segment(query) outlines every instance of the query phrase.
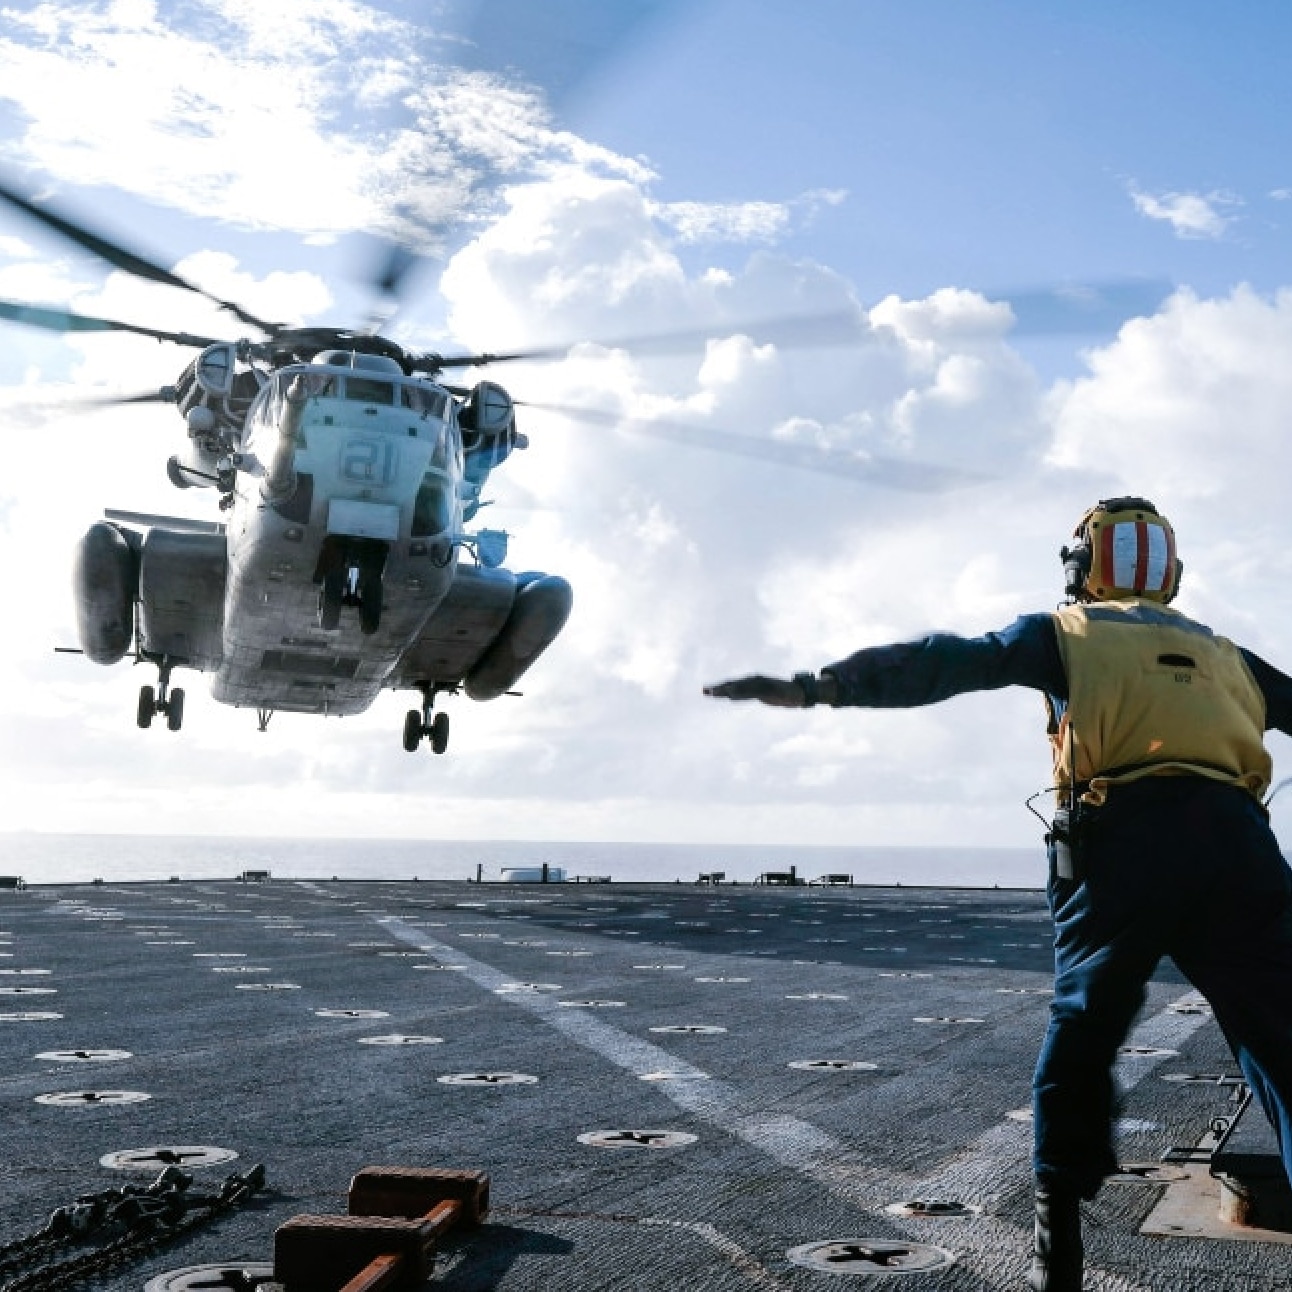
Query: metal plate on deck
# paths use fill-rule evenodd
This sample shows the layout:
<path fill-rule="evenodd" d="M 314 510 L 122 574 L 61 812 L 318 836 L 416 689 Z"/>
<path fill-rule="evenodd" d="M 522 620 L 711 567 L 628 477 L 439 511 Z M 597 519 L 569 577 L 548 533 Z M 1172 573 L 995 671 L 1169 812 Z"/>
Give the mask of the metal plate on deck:
<path fill-rule="evenodd" d="M 691 1145 L 698 1141 L 698 1136 L 685 1132 L 650 1129 L 619 1129 L 587 1132 L 577 1136 L 578 1142 L 598 1148 L 636 1150 L 645 1149 L 654 1150 L 678 1148 Z"/>
<path fill-rule="evenodd" d="M 272 1263 L 245 1262 L 241 1263 L 229 1262 L 183 1267 L 157 1276 L 145 1283 L 144 1292 L 248 1292 L 264 1284 L 269 1284 L 274 1276 Z"/>
<path fill-rule="evenodd" d="M 134 1056 L 130 1051 L 110 1049 L 83 1049 L 79 1050 L 61 1050 L 41 1052 L 34 1056 L 36 1060 L 64 1063 L 95 1062 L 110 1062 L 126 1060 Z"/>
<path fill-rule="evenodd" d="M 105 1155 L 99 1159 L 100 1164 L 111 1169 L 157 1172 L 169 1166 L 178 1166 L 186 1170 L 221 1164 L 236 1160 L 239 1155 L 235 1151 L 213 1146 L 185 1145 L 168 1145 L 116 1151 Z"/>
<path fill-rule="evenodd" d="M 865 1061 L 842 1059 L 811 1059 L 791 1061 L 788 1065 L 791 1069 L 817 1071 L 878 1071 L 878 1065 Z"/>
<path fill-rule="evenodd" d="M 480 1072 L 474 1073 L 447 1074 L 436 1078 L 437 1083 L 456 1086 L 490 1087 L 503 1085 L 534 1084 L 538 1082 L 538 1077 L 528 1074 L 513 1072 Z"/>
<path fill-rule="evenodd" d="M 389 1034 L 360 1038 L 358 1043 L 370 1045 L 391 1046 L 400 1046 L 438 1044 L 443 1043 L 443 1038 L 429 1035 Z"/>
<path fill-rule="evenodd" d="M 790 1263 L 818 1272 L 839 1275 L 864 1276 L 925 1274 L 954 1264 L 955 1256 L 947 1250 L 924 1244 L 862 1238 L 830 1240 L 798 1246 L 786 1253 Z"/>
<path fill-rule="evenodd" d="M 143 1092 L 119 1090 L 115 1091 L 81 1091 L 55 1092 L 35 1097 L 35 1102 L 49 1106 L 70 1107 L 113 1105 L 143 1102 L 151 1099 L 150 1095 Z"/>

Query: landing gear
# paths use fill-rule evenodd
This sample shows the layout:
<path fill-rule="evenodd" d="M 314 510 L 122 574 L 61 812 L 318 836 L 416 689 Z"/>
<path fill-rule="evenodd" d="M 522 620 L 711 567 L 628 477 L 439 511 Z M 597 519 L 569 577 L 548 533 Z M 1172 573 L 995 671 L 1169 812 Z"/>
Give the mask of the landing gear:
<path fill-rule="evenodd" d="M 418 748 L 424 733 L 423 716 L 419 710 L 409 710 L 406 715 L 403 733 L 403 747 L 408 752 L 415 752 Z"/>
<path fill-rule="evenodd" d="M 424 738 L 428 739 L 433 753 L 439 755 L 445 752 L 448 745 L 450 724 L 448 714 L 443 712 L 431 715 L 436 689 L 426 686 L 423 691 L 423 705 L 421 710 L 408 710 L 403 729 L 403 748 L 409 752 L 416 752 Z"/>
<path fill-rule="evenodd" d="M 140 688 L 137 713 L 137 724 L 139 728 L 146 729 L 150 727 L 154 716 L 157 711 L 154 687 L 146 685 Z"/>
<path fill-rule="evenodd" d="M 183 719 L 185 694 L 182 688 L 169 689 L 169 682 L 173 664 L 164 657 L 159 664 L 159 682 L 157 688 L 147 685 L 141 687 L 137 707 L 137 726 L 144 730 L 151 726 L 154 716 L 161 714 L 165 715 L 167 728 L 173 732 L 180 731 Z"/>
<path fill-rule="evenodd" d="M 341 610 L 345 600 L 348 571 L 337 569 L 328 572 L 323 578 L 319 593 L 318 612 L 318 623 L 320 628 L 326 631 L 334 631 L 339 625 Z"/>
<path fill-rule="evenodd" d="M 380 624 L 383 605 L 383 582 L 380 570 L 363 572 L 358 581 L 358 597 L 361 632 L 369 636 L 376 632 Z"/>
<path fill-rule="evenodd" d="M 183 688 L 177 688 L 172 691 L 166 708 L 167 724 L 168 730 L 175 732 L 179 731 L 182 727 L 185 694 Z"/>

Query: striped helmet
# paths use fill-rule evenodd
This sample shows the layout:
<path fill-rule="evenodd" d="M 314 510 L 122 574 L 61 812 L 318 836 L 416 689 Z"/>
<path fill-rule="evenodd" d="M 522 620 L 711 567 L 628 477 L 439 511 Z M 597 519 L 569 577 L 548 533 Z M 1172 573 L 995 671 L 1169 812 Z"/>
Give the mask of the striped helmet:
<path fill-rule="evenodd" d="M 1077 543 L 1073 548 L 1065 548 L 1062 554 L 1068 576 L 1068 595 L 1076 600 L 1115 600 L 1135 597 L 1167 604 L 1177 594 L 1183 567 L 1177 556 L 1174 529 L 1150 501 L 1135 496 L 1100 501 L 1083 516 L 1074 533 Z"/>

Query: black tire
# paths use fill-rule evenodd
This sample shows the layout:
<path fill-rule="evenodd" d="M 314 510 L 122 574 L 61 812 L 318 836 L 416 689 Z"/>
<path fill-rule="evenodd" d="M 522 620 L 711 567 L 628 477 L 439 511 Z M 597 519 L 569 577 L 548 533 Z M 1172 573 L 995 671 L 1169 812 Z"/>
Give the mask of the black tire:
<path fill-rule="evenodd" d="M 166 708 L 167 726 L 170 731 L 177 732 L 181 729 L 183 720 L 185 693 L 182 688 L 177 688 L 171 691 Z"/>
<path fill-rule="evenodd" d="M 364 635 L 372 635 L 379 629 L 383 606 L 383 582 L 380 576 L 369 577 L 361 586 L 360 595 L 360 622 L 361 630 Z"/>
<path fill-rule="evenodd" d="M 417 751 L 423 736 L 423 725 L 421 712 L 414 710 L 409 710 L 406 715 L 403 732 L 403 746 L 406 751 L 412 753 Z"/>
<path fill-rule="evenodd" d="M 156 711 L 155 691 L 152 686 L 146 685 L 140 689 L 137 711 L 137 724 L 139 728 L 146 729 L 150 727 Z"/>
<path fill-rule="evenodd" d="M 447 749 L 449 737 L 449 717 L 447 713 L 442 712 L 435 715 L 430 728 L 430 739 L 432 752 L 436 754 L 443 754 Z"/>
<path fill-rule="evenodd" d="M 344 570 L 337 570 L 325 574 L 319 594 L 318 619 L 319 627 L 326 631 L 334 631 L 339 625 L 340 617 L 344 595 L 346 578 Z"/>

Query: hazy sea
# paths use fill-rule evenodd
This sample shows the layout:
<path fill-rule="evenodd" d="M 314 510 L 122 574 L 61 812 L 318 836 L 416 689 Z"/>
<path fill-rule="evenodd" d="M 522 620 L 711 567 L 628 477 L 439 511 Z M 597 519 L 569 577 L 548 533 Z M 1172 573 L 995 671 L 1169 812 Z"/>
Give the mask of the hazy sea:
<path fill-rule="evenodd" d="M 499 881 L 503 867 L 548 865 L 565 869 L 567 877 L 607 877 L 615 882 L 694 882 L 700 873 L 724 871 L 728 881 L 751 882 L 764 872 L 791 870 L 809 880 L 825 874 L 851 874 L 857 884 L 987 888 L 1043 888 L 1046 862 L 1042 848 L 874 847 L 815 847 L 563 842 L 296 839 L 136 835 L 69 835 L 0 832 L 0 875 L 21 876 L 28 884 L 231 878 L 246 870 L 269 870 L 274 878 L 468 880 Z"/>

